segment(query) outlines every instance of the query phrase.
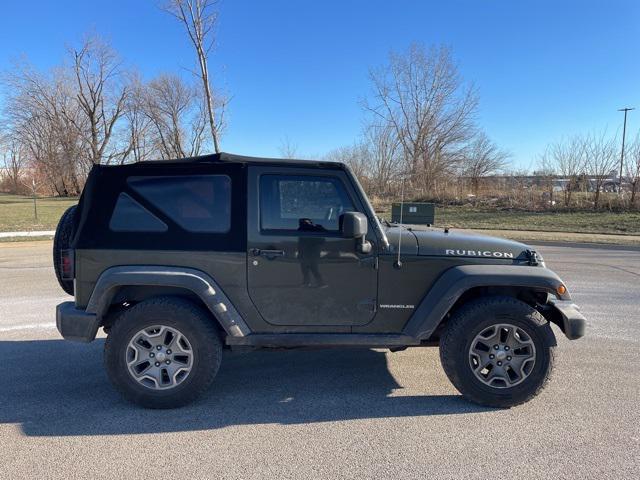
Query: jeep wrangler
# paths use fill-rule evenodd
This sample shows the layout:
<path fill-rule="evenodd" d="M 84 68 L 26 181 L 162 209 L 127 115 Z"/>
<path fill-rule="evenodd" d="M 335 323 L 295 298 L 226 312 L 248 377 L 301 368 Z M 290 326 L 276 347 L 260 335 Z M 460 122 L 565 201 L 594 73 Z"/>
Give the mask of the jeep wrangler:
<path fill-rule="evenodd" d="M 385 348 L 395 351 L 416 346 L 439 346 L 442 365 L 453 385 L 470 401 L 492 407 L 510 407 L 530 400 L 546 385 L 553 367 L 555 339 L 550 323 L 556 324 L 567 338 L 576 339 L 584 335 L 585 321 L 560 278 L 546 267 L 541 256 L 526 245 L 512 241 L 433 228 L 413 229 L 379 220 L 354 174 L 341 163 L 254 158 L 223 153 L 187 159 L 143 162 L 118 166 L 93 166 L 78 205 L 66 211 L 56 230 L 53 252 L 55 272 L 61 287 L 76 300 L 57 305 L 56 325 L 64 339 L 91 342 L 101 327 L 107 335 L 104 347 L 105 366 L 110 380 L 126 399 L 149 408 L 170 408 L 188 404 L 210 387 L 220 366 L 223 350 L 341 347 Z"/>

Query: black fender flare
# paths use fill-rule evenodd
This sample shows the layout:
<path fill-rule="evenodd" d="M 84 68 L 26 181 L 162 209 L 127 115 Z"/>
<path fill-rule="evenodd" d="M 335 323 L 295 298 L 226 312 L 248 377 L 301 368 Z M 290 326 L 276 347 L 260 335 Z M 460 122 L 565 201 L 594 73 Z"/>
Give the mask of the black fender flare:
<path fill-rule="evenodd" d="M 183 267 L 155 266 L 119 266 L 106 269 L 99 277 L 86 307 L 86 313 L 94 314 L 98 323 L 104 315 L 108 311 L 114 296 L 121 286 L 163 286 L 184 288 L 192 292 L 199 297 L 218 321 L 227 334 L 233 337 L 242 337 L 252 333 L 244 320 L 217 282 L 205 272 L 195 269 Z"/>
<path fill-rule="evenodd" d="M 563 300 L 572 300 L 568 292 L 562 295 L 557 294 L 557 288 L 563 283 L 559 276 L 547 268 L 536 266 L 512 265 L 463 265 L 449 268 L 438 278 L 413 313 L 404 328 L 404 333 L 420 340 L 427 340 L 436 329 L 459 298 L 468 290 L 475 287 L 516 287 L 543 290 L 559 297 Z"/>

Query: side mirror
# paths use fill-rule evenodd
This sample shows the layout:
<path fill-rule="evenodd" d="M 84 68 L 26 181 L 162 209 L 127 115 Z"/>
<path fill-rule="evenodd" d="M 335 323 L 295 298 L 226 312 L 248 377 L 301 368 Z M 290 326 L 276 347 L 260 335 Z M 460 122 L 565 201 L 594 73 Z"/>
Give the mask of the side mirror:
<path fill-rule="evenodd" d="M 358 251 L 361 253 L 370 253 L 372 248 L 371 243 L 365 239 L 368 229 L 368 221 L 366 216 L 359 212 L 345 212 L 340 218 L 341 232 L 344 238 L 352 238 L 358 240 Z"/>
<path fill-rule="evenodd" d="M 347 212 L 341 215 L 341 232 L 344 238 L 353 238 L 358 239 L 365 236 L 368 230 L 368 222 L 366 216 L 359 212 Z"/>

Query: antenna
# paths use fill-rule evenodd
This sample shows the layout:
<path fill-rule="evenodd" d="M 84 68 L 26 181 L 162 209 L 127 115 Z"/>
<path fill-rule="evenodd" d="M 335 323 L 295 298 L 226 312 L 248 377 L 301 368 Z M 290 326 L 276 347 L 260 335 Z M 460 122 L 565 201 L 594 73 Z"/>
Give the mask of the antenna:
<path fill-rule="evenodd" d="M 397 253 L 397 259 L 393 266 L 397 269 L 399 269 L 402 267 L 401 256 L 402 231 L 403 217 L 404 193 L 405 176 L 402 177 L 401 186 L 400 211 L 400 217 L 398 226 L 399 226 L 398 244 Z"/>

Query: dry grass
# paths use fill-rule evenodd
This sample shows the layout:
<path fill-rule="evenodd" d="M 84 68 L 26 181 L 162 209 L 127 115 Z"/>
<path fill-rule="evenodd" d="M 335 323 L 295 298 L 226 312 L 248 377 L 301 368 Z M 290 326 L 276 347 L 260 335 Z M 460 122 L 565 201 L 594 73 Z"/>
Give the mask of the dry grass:
<path fill-rule="evenodd" d="M 33 198 L 14 195 L 4 194 L 0 194 L 0 231 L 4 232 L 15 231 L 29 231 L 54 230 L 58 222 L 60 217 L 69 206 L 76 204 L 78 200 L 75 198 L 42 198 L 36 200 L 38 217 L 39 218 L 35 218 Z"/>

